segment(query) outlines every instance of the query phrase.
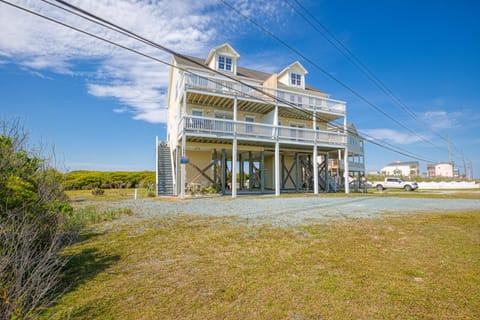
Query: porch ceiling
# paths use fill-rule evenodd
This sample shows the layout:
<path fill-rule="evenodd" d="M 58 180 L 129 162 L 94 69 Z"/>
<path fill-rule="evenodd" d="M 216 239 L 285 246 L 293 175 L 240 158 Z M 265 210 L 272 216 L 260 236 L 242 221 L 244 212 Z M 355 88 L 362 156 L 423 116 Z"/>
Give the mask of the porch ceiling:
<path fill-rule="evenodd" d="M 230 94 L 214 92 L 208 92 L 192 90 L 187 91 L 187 103 L 191 104 L 209 106 L 220 108 L 233 109 L 233 102 L 234 96 Z M 259 100 L 239 94 L 237 97 L 237 107 L 239 111 L 253 113 L 266 114 L 274 110 L 275 106 L 274 102 L 269 103 L 270 98 L 266 97 Z M 307 120 L 311 120 L 313 115 L 311 111 L 307 111 L 301 105 L 296 108 L 289 106 L 285 106 L 279 105 L 279 116 L 287 118 Z M 317 120 L 324 122 L 331 122 L 342 117 L 337 114 L 333 114 L 323 112 L 318 113 Z"/>
<path fill-rule="evenodd" d="M 207 145 L 225 145 L 225 150 L 231 150 L 232 146 L 232 139 L 224 139 L 211 137 L 187 136 L 187 145 L 193 142 Z M 275 143 L 266 143 L 265 141 L 261 141 L 239 140 L 237 148 L 241 149 L 249 146 L 262 147 L 265 151 L 274 152 L 275 150 Z M 311 153 L 313 150 L 313 146 L 309 145 L 305 145 L 282 143 L 280 147 L 281 152 L 300 152 Z M 317 151 L 320 155 L 320 153 L 330 152 L 339 150 L 339 147 L 325 146 L 317 146 Z M 198 147 L 197 143 L 194 147 Z"/>
<path fill-rule="evenodd" d="M 233 96 L 223 95 L 213 93 L 207 94 L 196 92 L 189 91 L 187 95 L 187 103 L 192 104 L 209 106 L 232 109 L 233 111 Z M 237 107 L 239 111 L 249 112 L 254 113 L 266 114 L 274 109 L 274 105 L 262 101 L 251 99 L 247 99 L 244 97 L 239 96 L 237 100 Z"/>
<path fill-rule="evenodd" d="M 311 111 L 306 111 L 301 109 L 303 108 L 299 107 L 298 108 L 298 109 L 291 107 L 280 107 L 279 110 L 279 116 L 281 117 L 297 119 L 308 120 L 312 120 L 313 115 Z M 317 120 L 320 122 L 329 122 L 341 118 L 340 116 L 334 114 L 322 113 L 324 112 L 317 114 Z"/>

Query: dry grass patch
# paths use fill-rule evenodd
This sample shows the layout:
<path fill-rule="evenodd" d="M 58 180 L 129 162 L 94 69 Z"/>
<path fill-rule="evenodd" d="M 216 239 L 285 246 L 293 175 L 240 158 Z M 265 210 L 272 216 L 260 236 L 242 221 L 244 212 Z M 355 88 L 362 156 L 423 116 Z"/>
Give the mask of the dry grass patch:
<path fill-rule="evenodd" d="M 113 201 L 134 199 L 135 188 L 126 188 L 124 189 L 100 189 L 105 192 L 101 195 L 96 195 L 92 194 L 92 190 L 68 190 L 64 193 L 73 201 Z M 145 188 L 137 188 L 137 198 L 147 198 L 149 191 Z"/>
<path fill-rule="evenodd" d="M 248 225 L 232 218 L 181 217 L 143 220 L 104 229 L 95 234 L 86 235 L 84 240 L 69 248 L 69 254 L 78 254 L 66 271 L 66 279 L 72 286 L 70 291 L 44 315 L 45 318 L 64 319 L 222 319 L 479 319 L 480 312 L 480 212 L 452 214 L 427 214 L 371 220 L 348 220 L 327 225 L 317 225 L 287 229 Z"/>

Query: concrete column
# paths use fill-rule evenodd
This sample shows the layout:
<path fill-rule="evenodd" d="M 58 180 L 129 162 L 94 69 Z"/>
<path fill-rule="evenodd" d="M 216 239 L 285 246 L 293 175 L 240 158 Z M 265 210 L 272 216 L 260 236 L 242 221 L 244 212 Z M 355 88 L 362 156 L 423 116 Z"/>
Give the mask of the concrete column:
<path fill-rule="evenodd" d="M 231 189 L 232 193 L 232 198 L 236 198 L 237 194 L 237 188 L 236 190 L 237 181 L 236 177 L 237 165 L 237 98 L 236 94 L 234 100 L 234 104 L 233 111 L 234 109 L 233 120 L 234 121 L 233 128 L 233 136 L 232 157 L 232 165 L 231 169 L 232 173 Z"/>
<path fill-rule="evenodd" d="M 253 188 L 253 178 L 252 180 L 253 174 L 253 162 L 252 153 L 253 152 L 249 151 L 249 190 L 251 191 Z"/>
<path fill-rule="evenodd" d="M 313 150 L 313 165 L 314 183 L 314 194 L 318 194 L 319 193 L 319 189 L 318 170 L 318 163 L 317 159 L 318 157 L 317 146 L 315 142 Z"/>
<path fill-rule="evenodd" d="M 345 193 L 347 194 L 350 192 L 349 187 L 349 178 L 348 153 L 348 130 L 347 117 L 345 113 L 344 122 L 344 133 L 346 134 L 347 138 L 346 145 L 345 143 L 344 158 L 344 170 L 345 188 Z"/>
<path fill-rule="evenodd" d="M 181 170 L 180 193 L 180 197 L 181 199 L 185 199 L 186 179 L 186 164 L 180 162 Z M 182 136 L 181 156 L 182 157 L 186 157 L 186 136 L 185 131 L 183 131 Z"/>
<path fill-rule="evenodd" d="M 318 194 L 319 192 L 318 170 L 318 164 L 317 157 L 318 159 L 317 144 L 317 140 L 316 111 L 316 106 L 314 106 L 313 119 L 314 140 L 313 155 L 313 160 L 314 188 L 314 194 Z"/>
<path fill-rule="evenodd" d="M 280 148 L 278 140 L 277 141 L 275 145 L 275 173 L 274 177 L 275 187 L 275 196 L 280 196 L 281 183 L 280 170 Z"/>
<path fill-rule="evenodd" d="M 328 151 L 325 155 L 325 171 L 324 175 L 325 187 L 325 191 L 327 192 L 331 191 L 328 189 L 330 189 L 329 172 L 328 164 L 329 160 L 329 155 Z"/>
<path fill-rule="evenodd" d="M 261 186 L 260 186 L 262 194 L 264 192 L 265 186 L 265 173 L 264 156 L 264 151 L 261 151 L 260 154 L 260 182 Z"/>
<path fill-rule="evenodd" d="M 244 182 L 244 164 L 242 154 L 240 154 L 242 153 L 238 154 L 239 162 L 239 185 L 240 183 L 239 189 L 242 190 L 243 190 Z"/>
<path fill-rule="evenodd" d="M 181 175 L 180 184 L 181 182 L 180 189 L 180 197 L 181 199 L 185 199 L 186 170 L 186 164 L 182 163 L 180 163 Z M 186 157 L 186 141 L 185 124 L 185 120 L 181 123 L 183 123 L 182 134 L 181 153 L 181 157 Z M 185 84 L 183 95 L 183 107 L 182 117 L 183 119 L 186 115 L 187 111 L 187 89 Z"/>
<path fill-rule="evenodd" d="M 217 183 L 218 175 L 217 177 L 218 163 L 218 157 L 216 149 L 214 149 L 213 152 L 214 170 L 213 175 L 213 179 L 216 186 L 218 186 Z"/>
<path fill-rule="evenodd" d="M 274 176 L 275 190 L 275 196 L 279 196 L 280 194 L 280 187 L 281 183 L 280 178 L 280 149 L 279 140 L 278 119 L 278 105 L 275 105 L 274 123 L 275 129 L 275 135 L 274 137 L 276 142 L 275 145 L 275 172 Z"/>

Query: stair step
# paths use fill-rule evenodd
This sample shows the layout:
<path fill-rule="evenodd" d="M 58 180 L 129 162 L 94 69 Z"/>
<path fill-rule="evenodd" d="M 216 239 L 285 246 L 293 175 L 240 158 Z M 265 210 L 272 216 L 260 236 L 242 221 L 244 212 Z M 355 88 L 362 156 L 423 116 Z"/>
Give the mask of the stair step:
<path fill-rule="evenodd" d="M 173 188 L 172 167 L 170 147 L 164 142 L 160 143 L 157 148 L 158 153 L 157 158 L 157 168 L 158 172 L 157 179 L 158 177 L 157 195 L 173 195 Z"/>

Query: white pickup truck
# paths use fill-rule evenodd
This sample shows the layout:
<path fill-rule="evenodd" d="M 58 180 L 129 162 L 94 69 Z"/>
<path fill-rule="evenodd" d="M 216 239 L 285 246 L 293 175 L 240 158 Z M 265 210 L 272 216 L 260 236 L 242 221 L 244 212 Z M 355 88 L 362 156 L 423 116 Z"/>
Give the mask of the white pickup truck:
<path fill-rule="evenodd" d="M 400 178 L 384 178 L 386 179 L 382 182 L 374 182 L 373 186 L 379 191 L 381 191 L 385 189 L 404 189 L 407 191 L 413 191 L 419 188 L 417 182 L 407 181 L 404 180 Z"/>

